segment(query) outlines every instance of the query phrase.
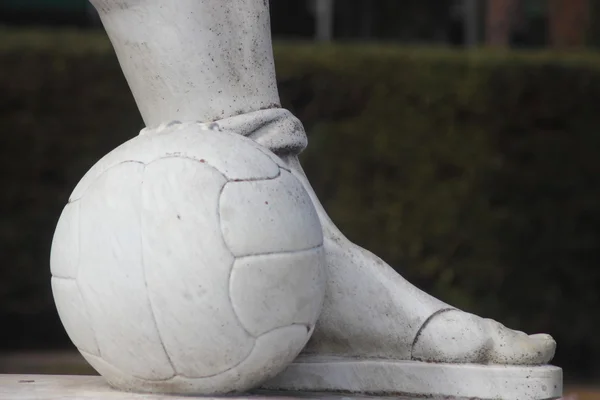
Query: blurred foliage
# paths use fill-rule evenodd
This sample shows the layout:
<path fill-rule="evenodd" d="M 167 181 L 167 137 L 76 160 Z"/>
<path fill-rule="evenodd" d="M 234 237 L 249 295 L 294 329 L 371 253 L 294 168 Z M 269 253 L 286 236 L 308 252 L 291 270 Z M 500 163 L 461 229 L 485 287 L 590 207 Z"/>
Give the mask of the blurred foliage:
<path fill-rule="evenodd" d="M 531 333 L 540 331 L 552 333 L 559 342 L 557 362 L 571 372 L 589 373 L 600 354 L 600 341 L 595 334 L 599 328 L 600 242 L 600 112 L 600 57 L 586 53 L 558 55 L 549 53 L 473 52 L 381 46 L 323 46 L 279 43 L 275 50 L 282 102 L 304 121 L 310 136 L 310 147 L 302 156 L 309 178 L 333 219 L 351 239 L 381 256 L 412 282 L 448 302 Z M 0 31 L 0 123 L 3 131 L 0 158 L 5 183 L 0 202 L 4 211 L 0 231 L 0 252 L 4 261 L 0 270 L 0 324 L 13 330 L 2 330 L 2 346 L 41 347 L 68 343 L 54 310 L 49 283 L 49 252 L 54 226 L 72 188 L 88 169 L 102 156 L 137 133 L 143 125 L 111 48 L 102 34 L 23 32 Z"/>

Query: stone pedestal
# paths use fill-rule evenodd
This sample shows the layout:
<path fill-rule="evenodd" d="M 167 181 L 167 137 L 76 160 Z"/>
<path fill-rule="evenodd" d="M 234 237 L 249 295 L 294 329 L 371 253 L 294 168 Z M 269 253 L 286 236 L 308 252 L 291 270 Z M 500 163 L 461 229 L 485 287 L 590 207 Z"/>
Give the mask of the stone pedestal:
<path fill-rule="evenodd" d="M 365 360 L 346 358 L 300 356 L 283 373 L 262 386 L 268 389 L 284 389 L 290 391 L 328 392 L 347 391 L 382 396 L 400 394 L 417 398 L 436 396 L 443 399 L 514 400 L 535 400 L 558 399 L 563 395 L 562 369 L 555 366 L 521 366 L 427 363 L 411 361 L 385 360 Z"/>
<path fill-rule="evenodd" d="M 192 397 L 131 393 L 111 389 L 102 377 L 96 376 L 66 375 L 23 375 L 9 374 L 0 376 L 0 400 L 188 400 Z M 304 398 L 310 398 L 326 400 L 350 400 L 359 398 L 340 395 L 329 395 L 311 394 L 296 392 L 289 393 L 273 392 L 262 392 L 253 394 L 228 397 L 223 397 L 232 400 L 265 400 L 269 399 L 278 400 L 288 400 Z M 394 397 L 395 399 L 404 400 L 411 399 L 406 397 Z M 218 397 L 204 397 L 204 399 L 218 399 Z"/>

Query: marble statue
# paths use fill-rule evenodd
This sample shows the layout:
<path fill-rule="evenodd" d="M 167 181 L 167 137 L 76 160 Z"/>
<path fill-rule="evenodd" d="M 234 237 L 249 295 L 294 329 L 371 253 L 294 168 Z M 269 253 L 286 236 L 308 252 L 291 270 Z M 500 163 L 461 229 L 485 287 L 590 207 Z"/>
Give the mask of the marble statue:
<path fill-rule="evenodd" d="M 547 334 L 530 335 L 509 329 L 497 322 L 459 310 L 417 289 L 375 255 L 349 241 L 333 223 L 320 203 L 302 169 L 298 156 L 308 143 L 302 123 L 281 106 L 277 89 L 271 39 L 268 0 L 91 0 L 101 18 L 147 128 L 139 138 L 155 138 L 130 154 L 120 153 L 119 163 L 126 159 L 147 160 L 168 152 L 170 134 L 162 132 L 183 125 L 181 146 L 199 160 L 200 154 L 217 166 L 221 157 L 241 161 L 233 168 L 236 174 L 264 161 L 287 177 L 291 189 L 299 182 L 303 189 L 285 201 L 292 222 L 284 214 L 272 213 L 273 218 L 283 218 L 277 229 L 299 229 L 296 239 L 305 242 L 294 244 L 284 250 L 318 248 L 322 239 L 322 259 L 315 250 L 314 264 L 323 263 L 325 274 L 320 274 L 318 265 L 308 272 L 293 272 L 291 280 L 302 275 L 302 287 L 315 301 L 303 312 L 299 300 L 290 305 L 278 297 L 289 313 L 303 314 L 304 334 L 289 337 L 290 345 L 264 346 L 266 356 L 255 366 L 261 370 L 273 357 L 278 365 L 265 373 L 248 370 L 247 374 L 263 374 L 254 384 L 268 390 L 285 390 L 366 393 L 384 395 L 400 394 L 517 400 L 559 398 L 562 393 L 562 370 L 548 364 L 554 356 L 556 342 Z M 216 126 L 219 134 L 233 132 L 258 145 L 232 141 L 230 151 L 220 150 L 212 156 L 192 143 L 190 137 L 203 130 L 197 126 Z M 195 337 L 196 333 L 176 330 L 200 329 L 203 322 L 180 324 L 165 313 L 163 327 L 176 343 L 178 335 Z M 156 385 L 147 390 L 181 393 L 195 393 L 183 379 Z M 142 384 L 131 384 L 126 379 L 118 380 L 119 371 L 101 371 L 116 386 L 125 390 L 145 390 Z M 129 360 L 144 374 L 144 359 L 153 356 L 121 348 L 121 357 Z M 192 187 L 195 177 L 190 171 L 178 167 L 168 172 L 172 182 L 180 172 Z M 123 172 L 112 177 L 116 190 L 125 190 L 130 174 Z M 241 389 L 235 380 L 245 379 L 242 373 L 230 375 L 230 382 L 221 383 L 219 388 Z M 65 326 L 87 317 L 81 309 L 69 314 Z M 194 232 L 173 233 L 184 249 Z M 194 364 L 194 345 L 178 349 Z M 264 280 L 274 279 L 272 285 L 289 285 L 284 278 L 267 275 Z M 224 364 L 213 351 L 203 362 Z M 281 234 L 269 233 L 266 237 L 279 244 Z M 227 338 L 231 328 L 225 323 L 219 333 Z M 313 213 L 318 216 L 319 232 L 314 232 Z M 278 316 L 287 323 L 297 323 L 295 317 L 286 319 L 284 314 Z M 154 211 L 169 212 L 167 205 L 160 204 Z M 169 375 L 156 372 L 157 382 Z M 182 289 L 194 283 L 179 280 Z M 137 316 L 123 314 L 130 324 Z M 319 300 L 322 281 L 325 300 Z M 257 299 L 248 294 L 245 298 L 249 303 Z M 301 343 L 302 353 L 293 360 Z M 256 232 L 245 232 L 246 236 L 261 235 Z M 188 306 L 192 316 L 195 311 L 191 302 Z M 308 196 L 311 206 L 307 206 L 303 196 Z M 169 360 L 163 360 L 163 368 L 169 367 Z M 81 341 L 90 340 L 84 331 Z M 163 229 L 178 229 L 165 224 Z M 135 345 L 136 337 L 126 342 Z M 170 301 L 156 298 L 156 303 Z M 310 324 L 318 316 L 315 327 Z"/>

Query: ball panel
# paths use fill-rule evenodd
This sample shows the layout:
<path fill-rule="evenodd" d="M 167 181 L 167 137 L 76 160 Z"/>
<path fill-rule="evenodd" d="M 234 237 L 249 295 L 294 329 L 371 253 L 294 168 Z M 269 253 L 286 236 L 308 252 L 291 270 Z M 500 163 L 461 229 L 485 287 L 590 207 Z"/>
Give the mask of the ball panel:
<path fill-rule="evenodd" d="M 219 132 L 205 131 L 202 138 L 192 129 L 187 135 L 186 142 L 190 142 L 190 149 L 185 154 L 197 159 L 203 159 L 222 173 L 230 180 L 241 180 L 272 179 L 279 175 L 279 168 L 276 163 L 263 153 L 255 142 L 234 132 L 223 131 Z"/>
<path fill-rule="evenodd" d="M 78 280 L 81 293 L 87 305 L 102 356 L 106 361 L 135 375 L 150 379 L 165 379 L 175 374 L 159 337 L 147 294 L 141 248 L 140 210 L 141 187 L 144 165 L 137 163 L 122 163 L 104 172 L 94 183 L 80 201 L 80 262 Z"/>
<path fill-rule="evenodd" d="M 309 339 L 308 328 L 304 325 L 292 325 L 284 327 L 278 328 L 262 335 L 257 339 L 252 353 L 241 365 L 236 368 L 237 372 L 241 374 L 248 385 L 253 381 L 262 380 L 261 383 L 276 376 L 284 370 L 299 354 L 305 346 Z"/>
<path fill-rule="evenodd" d="M 315 324 L 321 310 L 325 291 L 325 258 L 323 246 L 314 249 L 290 253 L 285 253 L 244 257 L 236 259 L 230 281 L 230 294 L 234 310 L 245 328 L 252 334 L 257 336 L 276 328 L 293 324 L 300 324 L 311 326 Z"/>
<path fill-rule="evenodd" d="M 99 352 L 95 335 L 84 301 L 80 293 L 76 280 L 72 279 L 59 278 L 53 277 L 51 283 L 54 299 L 60 319 L 70 339 L 76 347 L 92 354 L 99 355 Z"/>
<path fill-rule="evenodd" d="M 323 241 L 322 230 L 316 211 L 308 194 L 298 179 L 287 171 L 281 169 L 281 174 L 278 178 L 270 180 L 239 182 L 230 182 L 225 185 L 220 200 L 220 213 L 223 236 L 229 248 L 236 257 L 269 253 L 276 253 L 308 249 L 321 245 Z"/>
<path fill-rule="evenodd" d="M 293 325 L 272 331 L 258 338 L 255 346 L 248 358 L 238 365 L 216 376 L 201 378 L 190 378 L 178 376 L 165 380 L 147 380 L 132 376 L 108 363 L 101 358 L 81 352 L 85 359 L 106 379 L 109 384 L 117 389 L 145 393 L 183 394 L 187 395 L 208 396 L 245 392 L 258 386 L 263 382 L 274 377 L 285 369 L 298 355 L 308 340 L 308 334 L 305 326 Z"/>
<path fill-rule="evenodd" d="M 219 172 L 205 164 L 181 158 L 171 158 L 154 161 L 146 167 L 142 189 L 142 223 L 144 260 L 148 293 L 164 345 L 178 374 L 196 377 L 208 376 L 220 373 L 236 365 L 248 356 L 254 345 L 254 339 L 244 330 L 233 311 L 229 297 L 229 278 L 234 259 L 222 239 L 218 215 L 218 202 L 221 189 L 227 181 Z"/>
<path fill-rule="evenodd" d="M 80 198 L 94 181 L 108 169 L 123 162 L 136 161 L 146 164 L 164 157 L 180 157 L 194 159 L 200 162 L 206 162 L 222 173 L 229 179 L 243 180 L 273 178 L 279 174 L 279 168 L 273 160 L 260 150 L 258 145 L 249 139 L 232 132 L 203 130 L 199 124 L 193 123 L 173 125 L 160 133 L 149 133 L 132 139 L 113 150 L 96 163 L 84 176 L 74 190 L 70 198 L 75 199 Z"/>
<path fill-rule="evenodd" d="M 80 199 L 86 192 L 90 186 L 94 184 L 97 179 L 108 170 L 124 163 L 138 162 L 144 165 L 144 163 L 136 153 L 143 153 L 143 150 L 138 148 L 137 138 L 133 138 L 114 149 L 103 157 L 87 171 L 75 187 L 69 198 L 69 201 L 75 201 Z"/>
<path fill-rule="evenodd" d="M 50 266 L 52 275 L 60 277 L 75 278 L 77 274 L 80 253 L 79 244 L 79 202 L 74 202 L 66 205 L 63 210 L 60 217 L 53 237 L 50 258 Z"/>
<path fill-rule="evenodd" d="M 284 162 L 282 158 L 278 156 L 274 153 L 268 148 L 263 146 L 261 146 L 257 143 L 253 141 L 261 152 L 271 159 L 279 168 L 285 170 L 289 172 L 291 172 L 291 168 Z M 279 134 L 279 132 L 276 133 Z"/>

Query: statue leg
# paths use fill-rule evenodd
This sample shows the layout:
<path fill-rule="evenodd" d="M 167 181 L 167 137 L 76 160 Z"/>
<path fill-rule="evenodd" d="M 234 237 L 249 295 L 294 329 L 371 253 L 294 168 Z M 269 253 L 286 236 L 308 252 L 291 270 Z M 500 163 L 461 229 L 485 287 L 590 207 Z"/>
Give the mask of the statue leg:
<path fill-rule="evenodd" d="M 346 239 L 329 218 L 317 198 L 303 172 L 297 156 L 307 143 L 301 123 L 287 111 L 280 108 L 273 61 L 267 0 L 239 0 L 234 2 L 219 0 L 91 0 L 98 10 L 146 124 L 150 127 L 171 121 L 215 121 L 224 127 L 250 137 L 279 155 L 303 182 L 319 213 L 323 229 L 328 260 L 329 281 L 325 304 L 313 336 L 305 351 L 305 356 L 327 356 L 348 359 L 380 359 L 406 361 L 426 365 L 433 363 L 491 365 L 544 365 L 552 359 L 556 344 L 549 335 L 531 335 L 511 330 L 494 321 L 463 312 L 417 289 L 376 256 Z"/>

